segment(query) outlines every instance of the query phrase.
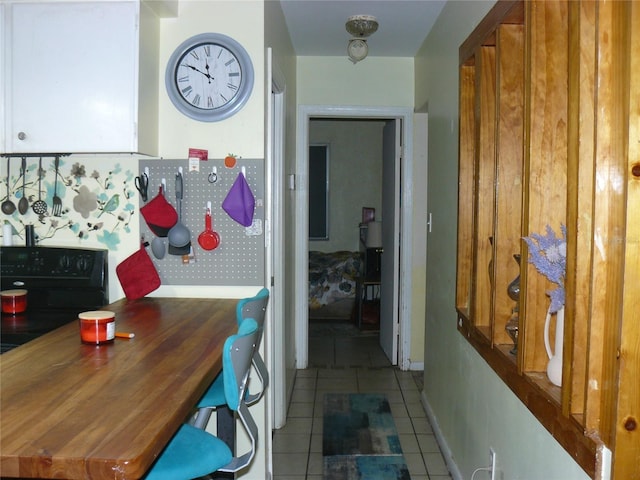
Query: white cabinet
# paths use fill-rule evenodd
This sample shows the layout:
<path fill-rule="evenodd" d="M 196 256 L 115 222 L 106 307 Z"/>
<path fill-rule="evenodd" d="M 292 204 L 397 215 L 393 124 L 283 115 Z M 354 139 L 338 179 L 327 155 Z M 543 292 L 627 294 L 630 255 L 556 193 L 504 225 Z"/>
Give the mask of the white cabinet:
<path fill-rule="evenodd" d="M 92 1 L 60 2 L 26 1 L 4 3 L 3 22 L 5 32 L 3 40 L 4 71 L 1 77 L 4 96 L 4 145 L 0 145 L 4 153 L 69 152 L 73 153 L 136 152 L 154 155 L 157 149 L 158 37 L 159 20 L 143 3 L 136 1 Z"/>

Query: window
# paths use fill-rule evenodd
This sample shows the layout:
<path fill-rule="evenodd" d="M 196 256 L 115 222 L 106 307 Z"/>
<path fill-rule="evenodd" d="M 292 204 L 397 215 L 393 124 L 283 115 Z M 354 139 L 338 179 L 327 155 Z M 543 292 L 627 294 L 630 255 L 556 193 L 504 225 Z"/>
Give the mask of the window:
<path fill-rule="evenodd" d="M 326 144 L 317 144 L 309 146 L 309 240 L 329 240 L 329 146 Z"/>

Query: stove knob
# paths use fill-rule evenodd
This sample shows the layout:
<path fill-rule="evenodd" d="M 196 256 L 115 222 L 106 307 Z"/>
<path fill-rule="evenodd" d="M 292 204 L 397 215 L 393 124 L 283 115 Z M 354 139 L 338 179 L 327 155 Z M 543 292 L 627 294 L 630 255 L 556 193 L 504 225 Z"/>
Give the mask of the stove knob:
<path fill-rule="evenodd" d="M 77 261 L 76 268 L 77 266 L 78 271 L 83 272 L 85 272 L 89 270 L 91 266 L 90 261 L 90 259 L 86 256 L 80 256 Z"/>
<path fill-rule="evenodd" d="M 66 272 L 70 270 L 72 263 L 70 257 L 66 255 L 62 255 L 59 260 L 59 267 L 60 267 L 62 271 Z"/>

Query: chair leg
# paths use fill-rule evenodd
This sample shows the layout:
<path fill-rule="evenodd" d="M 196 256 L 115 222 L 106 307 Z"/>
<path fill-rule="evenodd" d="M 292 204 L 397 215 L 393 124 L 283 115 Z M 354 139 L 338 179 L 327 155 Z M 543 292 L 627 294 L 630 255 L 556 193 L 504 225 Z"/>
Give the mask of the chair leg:
<path fill-rule="evenodd" d="M 235 412 L 230 409 L 226 405 L 216 408 L 216 414 L 217 436 L 227 444 L 235 456 L 236 455 L 235 442 Z M 213 480 L 235 479 L 235 474 L 231 472 L 215 472 L 210 475 Z"/>
<path fill-rule="evenodd" d="M 189 422 L 193 426 L 200 429 L 205 430 L 211 416 L 213 409 L 211 408 L 200 408 L 194 415 Z"/>

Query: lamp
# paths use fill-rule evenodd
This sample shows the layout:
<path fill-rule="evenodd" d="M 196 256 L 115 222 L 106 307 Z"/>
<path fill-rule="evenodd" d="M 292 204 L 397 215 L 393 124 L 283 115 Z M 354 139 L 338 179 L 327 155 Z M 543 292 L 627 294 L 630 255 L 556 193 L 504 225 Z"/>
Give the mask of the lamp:
<path fill-rule="evenodd" d="M 366 41 L 366 37 L 378 30 L 378 23 L 375 17 L 370 15 L 353 15 L 348 18 L 345 27 L 348 33 L 355 37 L 349 40 L 347 50 L 349 58 L 354 64 L 364 59 L 368 54 L 368 47 Z"/>
<path fill-rule="evenodd" d="M 366 238 L 366 248 L 382 248 L 382 226 L 381 222 L 376 221 L 368 222 L 368 226 Z"/>

